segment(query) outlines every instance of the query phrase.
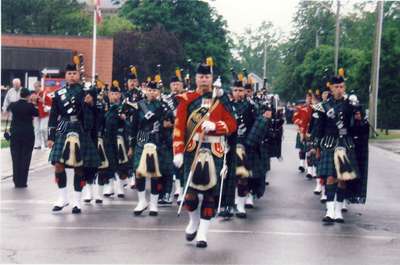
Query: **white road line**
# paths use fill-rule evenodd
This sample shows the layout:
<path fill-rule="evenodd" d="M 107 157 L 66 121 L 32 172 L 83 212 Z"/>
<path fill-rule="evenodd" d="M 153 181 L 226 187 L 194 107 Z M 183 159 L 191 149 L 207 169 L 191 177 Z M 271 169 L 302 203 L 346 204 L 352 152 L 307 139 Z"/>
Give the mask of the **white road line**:
<path fill-rule="evenodd" d="M 214 229 L 210 229 L 209 232 L 214 233 L 242 234 L 263 235 L 286 236 L 293 237 L 291 236 L 304 237 L 320 237 L 343 238 L 363 239 L 376 240 L 381 240 L 388 241 L 399 240 L 399 237 L 395 236 L 367 235 L 357 235 L 342 233 L 332 234 L 334 233 L 304 233 L 296 232 L 274 231 L 263 231 L 241 230 L 232 230 Z M 30 229 L 39 230 L 81 230 L 104 231 L 126 231 L 149 232 L 184 232 L 184 228 L 176 228 L 160 227 L 154 228 L 148 227 L 144 228 L 136 227 L 115 227 L 105 226 L 107 227 L 99 226 L 96 227 L 92 226 L 30 226 Z M 3 229 L 11 228 L 12 229 L 20 229 L 20 227 L 4 227 L 3 225 Z"/>

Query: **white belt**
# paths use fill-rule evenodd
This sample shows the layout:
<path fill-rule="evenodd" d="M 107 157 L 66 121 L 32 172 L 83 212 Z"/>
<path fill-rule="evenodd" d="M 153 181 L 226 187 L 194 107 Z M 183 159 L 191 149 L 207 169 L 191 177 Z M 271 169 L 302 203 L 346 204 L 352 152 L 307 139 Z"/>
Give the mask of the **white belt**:
<path fill-rule="evenodd" d="M 225 141 L 225 137 L 223 136 L 217 136 L 209 135 L 205 135 L 203 139 L 203 143 L 223 143 Z M 196 133 L 193 138 L 193 140 L 198 142 L 200 138 L 200 134 L 198 133 Z"/>

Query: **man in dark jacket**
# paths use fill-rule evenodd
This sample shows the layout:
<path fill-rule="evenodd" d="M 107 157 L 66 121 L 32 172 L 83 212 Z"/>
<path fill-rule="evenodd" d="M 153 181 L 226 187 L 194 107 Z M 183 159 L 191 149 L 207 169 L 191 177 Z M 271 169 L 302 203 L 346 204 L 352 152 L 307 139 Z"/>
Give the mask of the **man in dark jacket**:
<path fill-rule="evenodd" d="M 10 147 L 13 165 L 13 180 L 16 188 L 27 188 L 27 180 L 28 174 L 34 142 L 33 116 L 38 116 L 38 111 L 36 106 L 29 102 L 30 91 L 26 88 L 22 88 L 20 94 L 21 98 L 17 101 L 10 104 L 6 110 L 12 112 L 12 117 L 10 133 L 11 132 Z"/>

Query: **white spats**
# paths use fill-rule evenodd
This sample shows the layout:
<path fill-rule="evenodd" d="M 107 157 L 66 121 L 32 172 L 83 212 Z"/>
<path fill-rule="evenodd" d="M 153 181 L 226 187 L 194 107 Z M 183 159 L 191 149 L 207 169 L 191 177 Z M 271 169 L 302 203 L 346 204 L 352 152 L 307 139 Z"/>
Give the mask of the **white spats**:
<path fill-rule="evenodd" d="M 236 213 L 236 217 L 241 218 L 247 218 L 247 216 L 245 208 L 245 203 L 247 199 L 248 198 L 244 196 L 242 197 L 238 196 L 237 199 L 236 209 L 237 209 Z"/>
<path fill-rule="evenodd" d="M 342 202 L 335 201 L 335 214 L 334 212 L 335 216 L 335 221 L 340 223 L 344 222 L 343 216 L 342 213 L 342 207 L 344 203 Z"/>
<path fill-rule="evenodd" d="M 60 188 L 59 190 L 59 194 L 58 198 L 54 204 L 55 207 L 63 208 L 69 204 L 68 201 L 68 195 L 67 197 L 68 191 L 67 193 L 67 188 Z"/>
<path fill-rule="evenodd" d="M 196 238 L 197 242 L 204 241 L 202 242 L 207 242 L 207 236 L 210 224 L 211 224 L 211 221 L 209 220 L 204 219 L 200 219 L 200 223 L 197 232 L 197 236 Z"/>
<path fill-rule="evenodd" d="M 316 185 L 314 190 L 314 194 L 321 194 L 322 190 L 321 180 L 320 178 L 316 178 Z"/>
<path fill-rule="evenodd" d="M 76 208 L 81 209 L 81 202 L 82 192 L 74 191 L 74 194 L 73 207 L 78 207 Z"/>
<path fill-rule="evenodd" d="M 84 202 L 89 203 L 90 203 L 93 198 L 93 184 L 86 184 L 84 188 L 83 189 L 83 198 Z"/>
<path fill-rule="evenodd" d="M 99 185 L 98 183 L 97 188 L 97 192 L 95 196 L 96 203 L 102 203 L 103 193 L 104 186 L 103 185 Z"/>
<path fill-rule="evenodd" d="M 137 205 L 134 210 L 134 214 L 136 215 L 140 215 L 143 211 L 147 209 L 148 205 L 148 202 L 146 200 L 146 191 L 138 191 L 138 200 L 139 200 Z"/>
<path fill-rule="evenodd" d="M 124 188 L 125 181 L 120 179 L 118 176 L 116 179 L 116 187 L 117 197 L 122 198 L 124 198 L 125 197 Z"/>
<path fill-rule="evenodd" d="M 198 229 L 200 222 L 200 215 L 198 209 L 200 208 L 198 208 L 194 211 L 188 212 L 189 218 L 189 222 L 185 230 L 185 233 L 188 234 L 194 234 Z"/>
<path fill-rule="evenodd" d="M 334 201 L 330 201 L 326 203 L 326 207 L 327 209 L 326 214 L 323 220 L 323 221 L 328 222 L 333 222 L 335 219 L 335 203 Z"/>
<path fill-rule="evenodd" d="M 245 207 L 248 208 L 254 208 L 254 199 L 253 195 L 249 193 L 245 201 Z"/>
<path fill-rule="evenodd" d="M 150 206 L 149 204 L 150 215 L 155 216 L 158 214 L 158 202 L 159 194 L 150 194 Z"/>

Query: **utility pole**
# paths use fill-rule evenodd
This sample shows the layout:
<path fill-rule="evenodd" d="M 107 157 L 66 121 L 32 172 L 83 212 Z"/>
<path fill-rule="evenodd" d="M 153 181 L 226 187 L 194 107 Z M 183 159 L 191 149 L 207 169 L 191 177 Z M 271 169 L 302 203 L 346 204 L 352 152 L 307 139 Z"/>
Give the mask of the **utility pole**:
<path fill-rule="evenodd" d="M 376 9 L 376 26 L 375 33 L 374 48 L 372 60 L 371 77 L 369 101 L 369 122 L 371 126 L 371 130 L 370 135 L 373 139 L 375 137 L 375 133 L 372 129 L 376 131 L 377 127 L 377 103 L 378 99 L 379 79 L 380 60 L 381 40 L 382 35 L 383 15 L 383 7 L 384 1 L 378 1 Z"/>
<path fill-rule="evenodd" d="M 263 79 L 264 81 L 267 77 L 266 72 L 267 54 L 267 42 L 265 42 L 264 45 L 264 55 L 263 70 Z M 266 81 L 265 87 L 266 86 L 265 88 L 268 90 L 268 85 Z"/>
<path fill-rule="evenodd" d="M 265 41 L 264 46 L 264 54 L 263 69 L 263 79 L 267 78 L 266 77 L 266 70 L 267 54 L 267 44 Z"/>
<path fill-rule="evenodd" d="M 320 28 L 317 28 L 315 34 L 315 48 L 319 48 L 319 34 Z M 315 16 L 316 20 L 317 21 L 318 21 L 320 10 L 318 6 L 316 12 Z M 318 24 L 317 22 L 316 24 Z"/>
<path fill-rule="evenodd" d="M 336 27 L 335 46 L 335 53 L 334 64 L 335 66 L 334 71 L 335 71 L 334 75 L 337 75 L 338 68 L 339 50 L 340 31 L 340 2 L 339 0 L 337 1 L 336 18 Z"/>

